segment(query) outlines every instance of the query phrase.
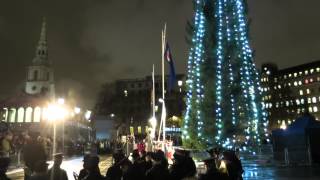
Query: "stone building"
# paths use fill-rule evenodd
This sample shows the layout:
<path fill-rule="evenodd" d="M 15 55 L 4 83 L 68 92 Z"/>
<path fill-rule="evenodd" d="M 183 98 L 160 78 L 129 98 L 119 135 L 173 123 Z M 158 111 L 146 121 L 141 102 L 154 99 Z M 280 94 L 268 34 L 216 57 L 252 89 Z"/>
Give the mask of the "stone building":
<path fill-rule="evenodd" d="M 26 130 L 39 132 L 44 135 L 52 135 L 52 122 L 49 121 L 50 117 L 49 112 L 49 106 L 57 101 L 56 97 L 54 79 L 54 73 L 52 63 L 48 57 L 48 46 L 46 28 L 46 20 L 43 19 L 40 38 L 36 47 L 35 57 L 33 59 L 31 63 L 26 69 L 27 70 L 26 74 L 24 90 L 1 101 L 0 102 L 0 118 L 1 122 L 9 124 L 11 129 L 17 131 L 22 131 Z M 88 115 L 89 111 L 82 111 L 78 108 L 73 107 L 66 102 L 63 106 L 64 110 L 64 122 L 60 121 L 56 123 L 62 124 L 58 129 L 59 134 L 68 134 L 69 137 L 76 138 L 89 139 L 89 136 L 92 130 Z M 63 133 L 64 128 L 69 130 Z M 69 127 L 75 127 L 73 128 L 67 128 Z"/>

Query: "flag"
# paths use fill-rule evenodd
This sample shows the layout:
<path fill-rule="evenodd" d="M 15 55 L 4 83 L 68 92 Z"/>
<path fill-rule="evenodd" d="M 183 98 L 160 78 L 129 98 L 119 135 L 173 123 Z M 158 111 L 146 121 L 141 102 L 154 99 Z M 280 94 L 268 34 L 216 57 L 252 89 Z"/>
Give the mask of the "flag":
<path fill-rule="evenodd" d="M 172 57 L 172 56 L 168 42 L 167 41 L 165 49 L 164 56 L 166 60 L 169 64 L 170 68 L 170 72 L 168 86 L 168 90 L 171 91 L 174 87 L 176 83 L 176 76 L 175 72 L 174 63 Z"/>

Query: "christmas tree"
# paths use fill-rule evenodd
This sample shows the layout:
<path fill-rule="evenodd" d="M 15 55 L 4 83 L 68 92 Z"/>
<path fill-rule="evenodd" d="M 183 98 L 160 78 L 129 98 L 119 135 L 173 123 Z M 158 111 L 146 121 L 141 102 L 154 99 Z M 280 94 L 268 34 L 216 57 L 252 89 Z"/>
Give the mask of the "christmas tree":
<path fill-rule="evenodd" d="M 203 10 L 204 5 L 202 1 L 195 1 L 194 7 L 195 11 L 195 15 L 191 29 L 193 30 L 192 35 L 191 46 L 189 54 L 188 65 L 187 63 L 188 72 L 186 84 L 187 93 L 186 102 L 186 109 L 182 131 L 182 138 L 184 143 L 187 147 L 196 148 L 202 148 L 204 139 L 203 134 L 203 120 L 201 112 L 201 104 L 203 103 L 204 95 L 204 86 L 202 81 L 201 66 L 204 61 L 204 46 L 205 24 L 205 18 Z"/>
<path fill-rule="evenodd" d="M 220 145 L 224 147 L 231 148 L 238 146 L 244 147 L 257 145 L 261 143 L 261 139 L 265 134 L 267 130 L 266 115 L 262 104 L 260 86 L 259 82 L 260 78 L 253 62 L 253 53 L 249 46 L 248 33 L 248 21 L 246 17 L 246 5 L 245 0 L 210 0 L 204 1 L 196 0 L 195 7 L 196 11 L 194 25 L 194 31 L 188 64 L 187 101 L 186 100 L 187 107 L 185 117 L 185 122 L 183 128 L 183 139 L 187 142 L 191 142 L 190 138 L 205 146 L 212 144 Z M 215 37 L 208 38 L 213 32 Z M 215 41 L 209 43 L 208 39 Z"/>

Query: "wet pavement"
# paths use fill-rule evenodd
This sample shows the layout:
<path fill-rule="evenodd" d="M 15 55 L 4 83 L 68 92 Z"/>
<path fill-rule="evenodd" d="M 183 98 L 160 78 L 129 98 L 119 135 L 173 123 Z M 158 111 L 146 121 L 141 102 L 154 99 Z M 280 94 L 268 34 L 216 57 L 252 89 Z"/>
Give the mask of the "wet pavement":
<path fill-rule="evenodd" d="M 84 158 L 80 157 L 74 157 L 76 158 L 71 158 L 67 160 L 64 160 L 61 166 L 61 168 L 67 171 L 68 179 L 70 180 L 74 180 L 73 173 L 74 172 L 78 174 L 82 168 L 82 163 L 83 165 L 82 159 Z M 111 156 L 100 156 L 100 161 L 99 165 L 101 173 L 104 175 L 105 175 L 108 168 L 109 167 L 111 166 Z M 24 178 L 24 173 L 22 168 L 19 168 L 8 172 L 7 175 L 13 180 L 23 180 Z M 49 162 L 50 165 L 48 166 L 52 166 L 52 162 Z"/>
<path fill-rule="evenodd" d="M 242 159 L 242 162 L 244 169 L 243 179 L 248 180 L 320 180 L 320 166 L 286 166 L 277 162 L 272 161 L 272 157 L 269 157 L 269 159 L 263 158 L 261 158 L 258 156 L 254 157 L 251 157 L 246 159 L 246 158 Z"/>
<path fill-rule="evenodd" d="M 289 167 L 285 166 L 275 163 L 270 160 L 262 159 L 258 157 L 251 157 L 249 158 L 245 158 L 242 160 L 243 166 L 245 171 L 243 175 L 243 179 L 248 180 L 320 180 L 320 166 L 316 166 L 310 167 L 311 166 Z M 82 167 L 82 158 L 71 158 L 73 159 L 65 160 L 62 165 L 62 168 L 66 170 L 70 180 L 74 179 L 72 174 L 74 172 L 78 173 Z M 105 175 L 106 171 L 111 164 L 111 156 L 100 156 L 101 161 L 99 165 L 102 174 Z M 23 169 L 19 168 L 21 169 L 16 169 L 7 173 L 12 180 L 23 180 Z"/>

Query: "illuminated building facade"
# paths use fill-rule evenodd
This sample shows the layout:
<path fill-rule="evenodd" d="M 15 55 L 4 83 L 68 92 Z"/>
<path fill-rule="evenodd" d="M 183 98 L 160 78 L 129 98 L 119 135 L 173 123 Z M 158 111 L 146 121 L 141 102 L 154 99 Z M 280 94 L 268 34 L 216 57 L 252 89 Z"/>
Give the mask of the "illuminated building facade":
<path fill-rule="evenodd" d="M 307 112 L 311 113 L 318 120 L 320 120 L 320 61 L 316 61 L 309 63 L 300 65 L 284 69 L 279 69 L 275 64 L 266 64 L 262 65 L 261 82 L 263 93 L 264 106 L 268 112 L 269 124 L 269 129 L 271 130 L 277 128 L 285 128 L 289 124 L 290 124 L 298 117 Z"/>
<path fill-rule="evenodd" d="M 99 99 L 96 105 L 95 114 L 103 115 L 115 119 L 117 123 L 123 123 L 121 133 L 124 134 L 129 132 L 129 127 L 131 127 L 131 133 L 138 134 L 144 134 L 147 125 L 152 113 L 151 99 L 152 83 L 152 76 L 147 76 L 143 78 L 122 79 L 114 81 L 115 82 L 105 84 L 99 96 Z M 185 76 L 182 74 L 176 74 L 176 84 L 171 91 L 168 90 L 167 85 L 169 81 L 169 76 L 165 76 L 165 87 L 166 91 L 165 96 L 166 110 L 168 119 L 174 116 L 181 117 L 185 107 L 183 100 L 185 93 Z M 160 75 L 155 76 L 155 107 L 157 119 L 159 124 L 161 112 L 161 103 L 158 99 L 162 97 L 162 80 Z"/>
<path fill-rule="evenodd" d="M 73 139 L 84 139 L 89 140 L 91 135 L 92 127 L 91 129 L 90 117 L 91 111 L 86 110 L 82 110 L 73 104 L 65 103 L 63 98 L 59 98 L 64 102 L 60 102 L 55 99 L 55 93 L 54 74 L 51 62 L 48 57 L 48 49 L 46 29 L 46 21 L 44 18 L 42 25 L 40 38 L 36 47 L 36 52 L 31 64 L 27 68 L 24 90 L 0 101 L 0 122 L 8 124 L 11 130 L 20 132 L 26 130 L 38 132 L 43 135 L 51 135 L 54 116 L 62 116 L 61 112 L 49 112 L 50 105 L 57 103 L 63 104 L 63 118 L 61 118 L 55 123 L 59 123 L 58 130 L 58 134 L 64 134 Z"/>

